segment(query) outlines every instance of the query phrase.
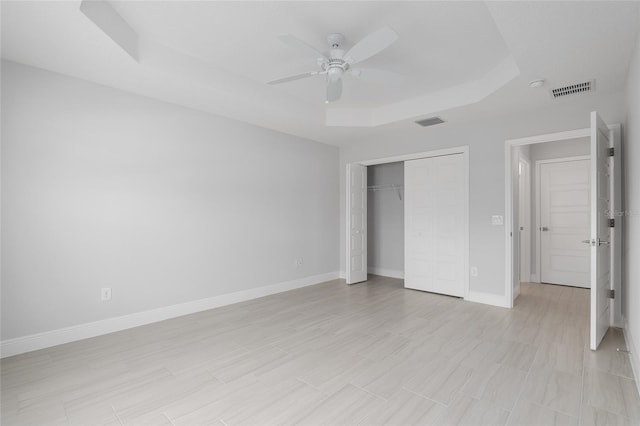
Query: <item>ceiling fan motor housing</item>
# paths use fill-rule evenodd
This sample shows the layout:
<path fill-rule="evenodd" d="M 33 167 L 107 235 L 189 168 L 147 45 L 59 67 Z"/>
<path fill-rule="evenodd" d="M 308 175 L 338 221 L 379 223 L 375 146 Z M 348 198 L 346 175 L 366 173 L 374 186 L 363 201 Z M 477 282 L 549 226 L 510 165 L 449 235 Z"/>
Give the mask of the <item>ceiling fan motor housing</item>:
<path fill-rule="evenodd" d="M 328 58 L 328 60 L 324 61 L 321 66 L 323 71 L 327 72 L 328 78 L 333 79 L 340 78 L 349 67 L 349 64 L 343 59 L 345 52 L 340 47 L 344 41 L 344 36 L 339 33 L 332 33 L 327 36 L 327 40 L 330 47 Z"/>
<path fill-rule="evenodd" d="M 344 37 L 342 34 L 338 33 L 332 33 L 327 36 L 327 40 L 329 45 L 332 49 L 336 49 L 340 47 L 344 41 Z"/>
<path fill-rule="evenodd" d="M 333 79 L 340 78 L 349 67 L 349 63 L 343 59 L 345 52 L 343 49 L 339 49 L 344 40 L 344 35 L 337 33 L 333 34 L 329 34 L 327 38 L 329 44 L 331 48 L 328 55 L 328 59 L 324 61 L 321 65 L 322 70 L 327 73 L 329 79 Z"/>
<path fill-rule="evenodd" d="M 330 58 L 321 65 L 323 71 L 325 71 L 330 75 L 342 75 L 345 71 L 349 69 L 349 65 L 342 57 L 337 55 L 332 55 L 335 53 L 345 53 L 342 51 L 336 52 L 332 50 L 331 52 L 332 54 Z"/>

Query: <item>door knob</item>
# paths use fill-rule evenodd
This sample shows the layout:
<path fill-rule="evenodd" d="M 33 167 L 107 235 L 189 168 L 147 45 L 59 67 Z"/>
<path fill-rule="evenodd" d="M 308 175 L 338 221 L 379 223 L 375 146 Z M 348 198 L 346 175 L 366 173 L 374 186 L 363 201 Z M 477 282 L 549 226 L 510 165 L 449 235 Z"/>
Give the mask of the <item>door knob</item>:
<path fill-rule="evenodd" d="M 541 227 L 541 231 L 545 232 L 549 231 L 549 228 L 547 227 Z"/>

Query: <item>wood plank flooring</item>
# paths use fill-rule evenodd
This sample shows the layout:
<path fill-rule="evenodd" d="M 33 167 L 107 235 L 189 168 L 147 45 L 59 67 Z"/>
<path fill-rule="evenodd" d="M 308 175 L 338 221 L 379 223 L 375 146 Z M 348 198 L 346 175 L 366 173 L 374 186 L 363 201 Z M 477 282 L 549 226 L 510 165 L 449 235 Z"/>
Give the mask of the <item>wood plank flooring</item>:
<path fill-rule="evenodd" d="M 588 350 L 589 290 L 538 284 L 525 284 L 513 310 L 465 302 L 459 299 L 404 289 L 400 280 L 372 276 L 368 282 L 349 287 L 339 280 L 95 338 L 8 358 L 1 361 L 2 425 L 274 425 L 279 424 L 372 425 L 587 425 L 640 424 L 640 403 L 628 356 L 615 350 L 625 346 L 621 330 L 611 328 L 598 352 Z"/>

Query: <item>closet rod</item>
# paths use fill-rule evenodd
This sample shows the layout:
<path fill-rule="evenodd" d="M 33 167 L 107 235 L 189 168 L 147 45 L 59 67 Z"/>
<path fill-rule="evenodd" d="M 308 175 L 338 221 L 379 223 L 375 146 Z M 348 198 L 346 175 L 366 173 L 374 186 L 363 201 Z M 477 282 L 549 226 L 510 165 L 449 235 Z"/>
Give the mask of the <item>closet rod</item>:
<path fill-rule="evenodd" d="M 401 191 L 404 187 L 403 185 L 391 184 L 383 184 L 379 185 L 373 185 L 367 186 L 368 190 L 377 191 L 391 190 L 395 190 L 400 200 L 402 200 L 402 196 Z"/>

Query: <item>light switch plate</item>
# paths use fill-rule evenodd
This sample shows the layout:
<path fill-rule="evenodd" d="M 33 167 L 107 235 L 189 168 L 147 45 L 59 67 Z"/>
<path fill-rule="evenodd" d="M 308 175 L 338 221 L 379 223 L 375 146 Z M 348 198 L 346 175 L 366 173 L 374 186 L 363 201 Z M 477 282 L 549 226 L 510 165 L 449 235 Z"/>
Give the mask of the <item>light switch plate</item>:
<path fill-rule="evenodd" d="M 491 219 L 492 226 L 493 225 L 503 225 L 504 223 L 503 216 L 501 215 L 493 215 Z"/>

